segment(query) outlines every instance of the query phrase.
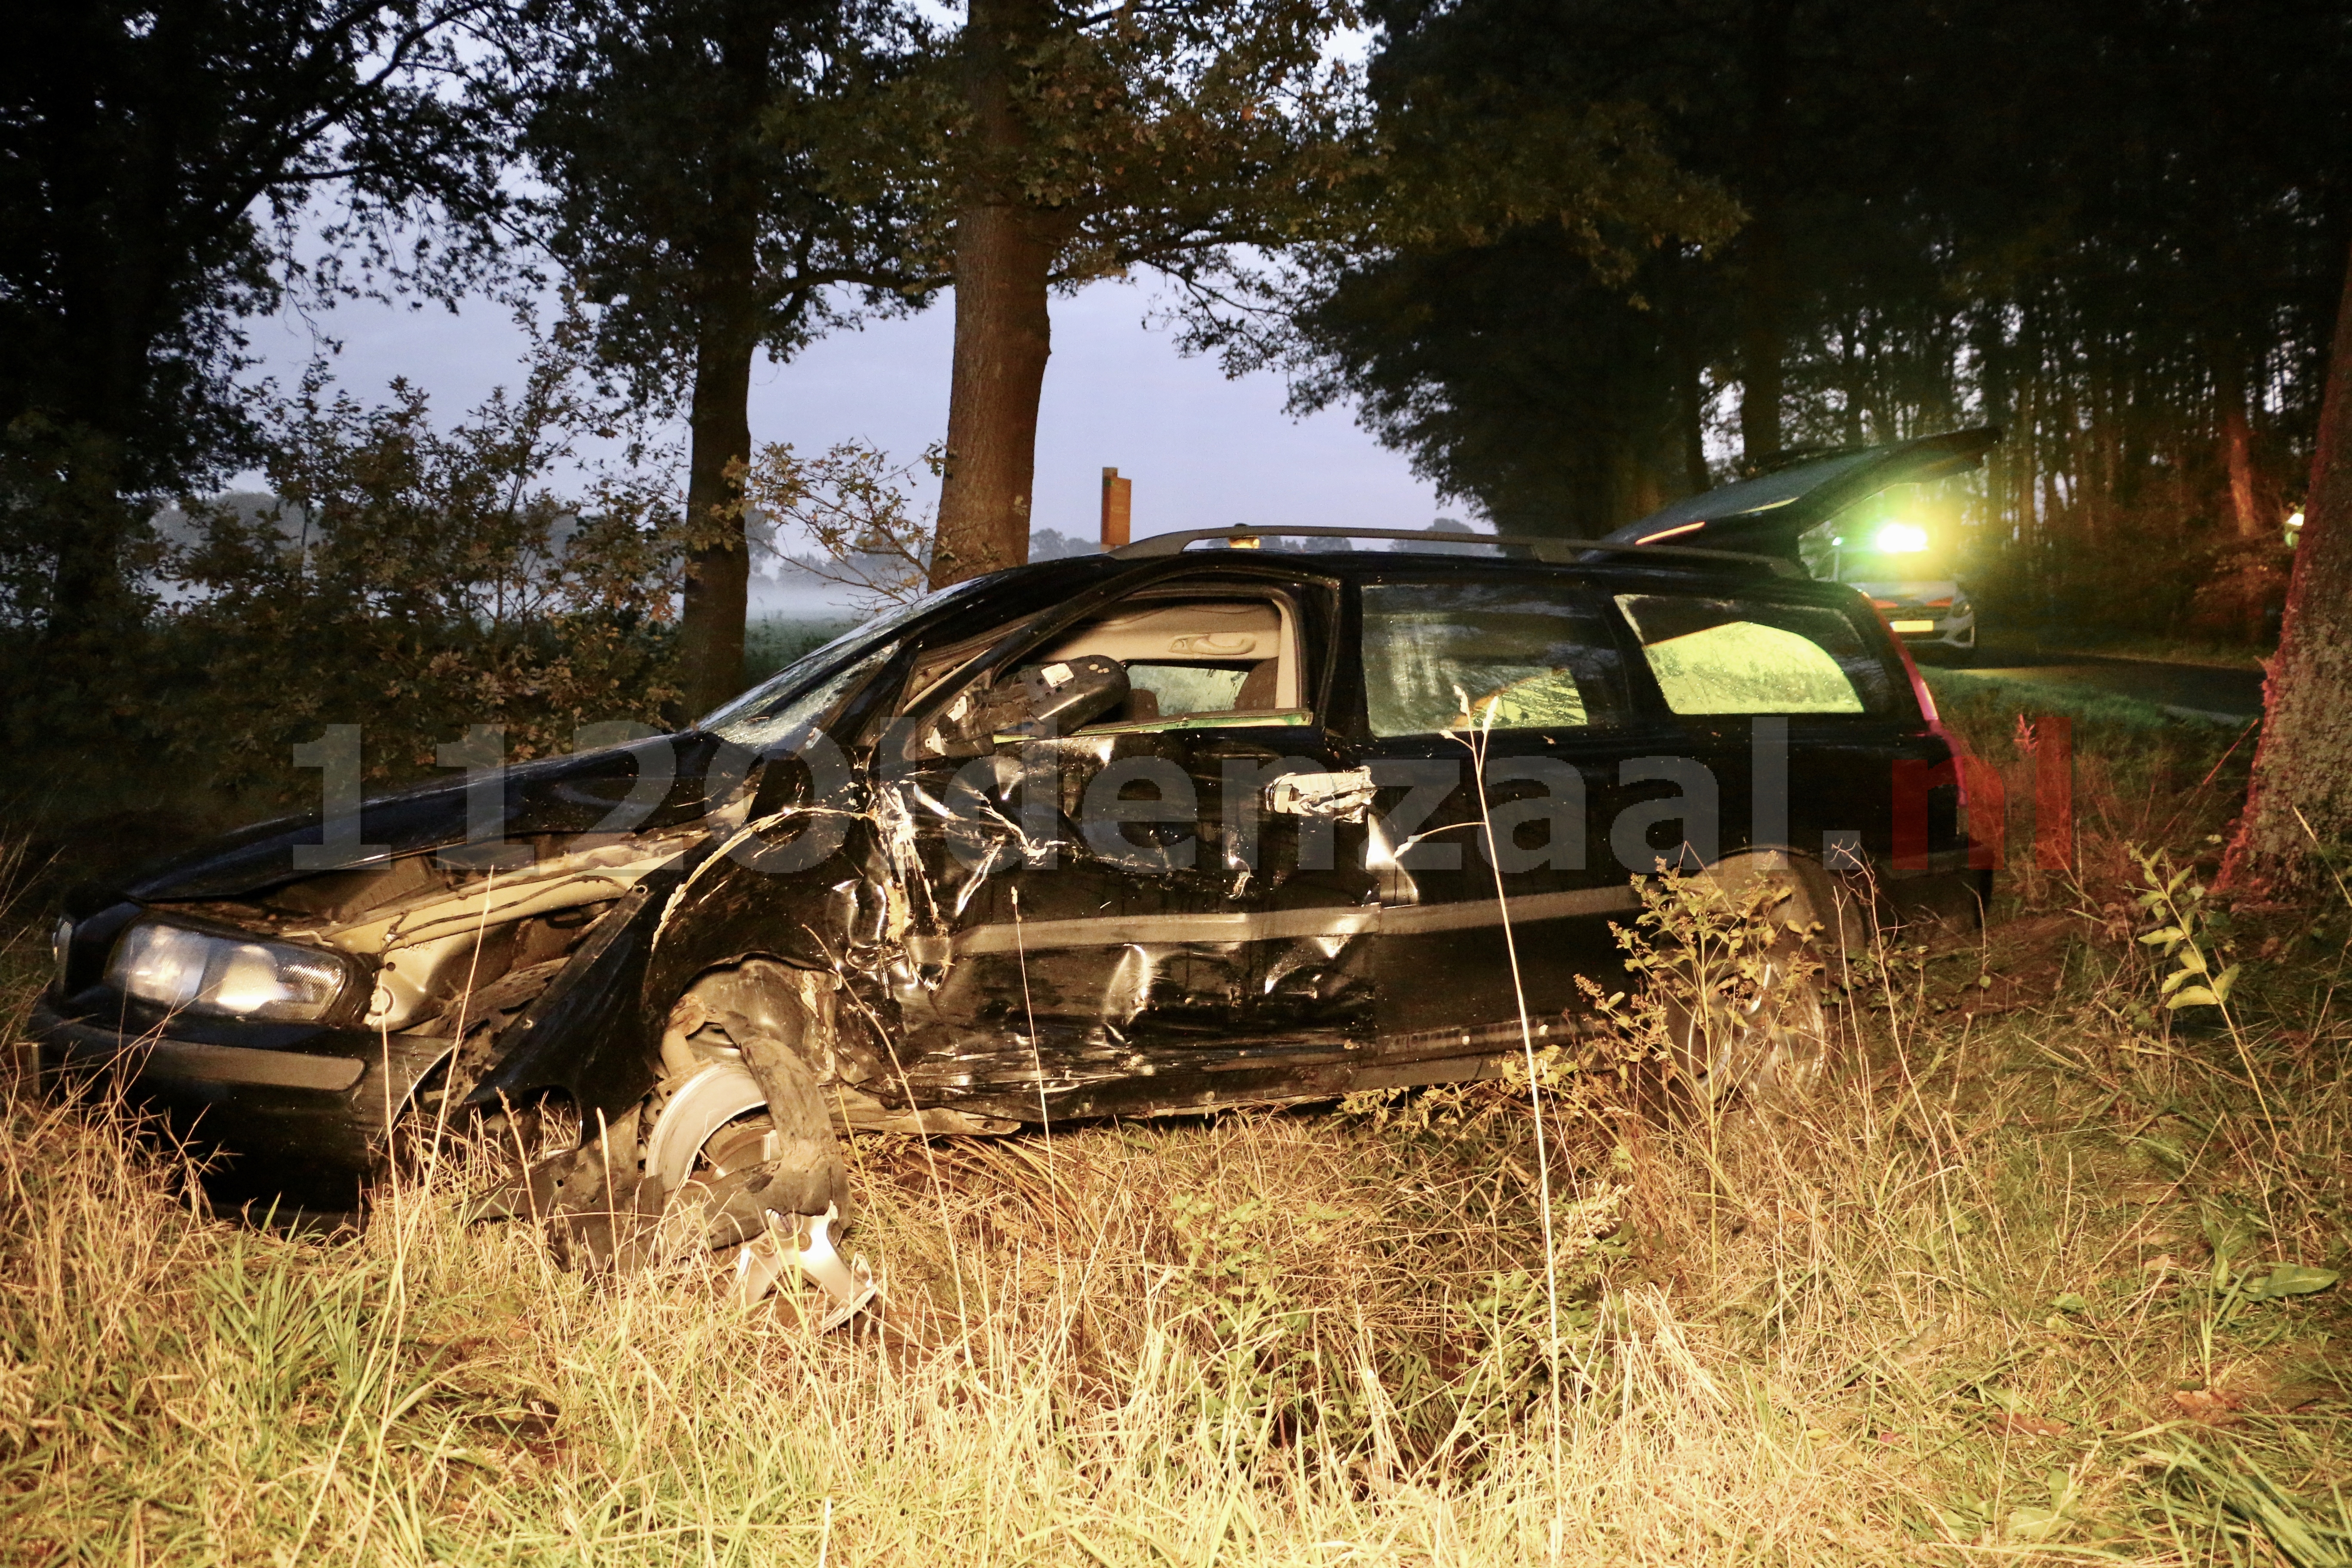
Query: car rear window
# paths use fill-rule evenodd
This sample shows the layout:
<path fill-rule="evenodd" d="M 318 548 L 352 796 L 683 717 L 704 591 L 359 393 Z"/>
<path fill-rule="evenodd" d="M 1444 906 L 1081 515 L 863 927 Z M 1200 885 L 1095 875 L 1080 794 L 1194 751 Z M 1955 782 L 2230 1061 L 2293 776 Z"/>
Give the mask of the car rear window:
<path fill-rule="evenodd" d="M 1672 711 L 1685 715 L 1878 713 L 1888 709 L 1893 685 L 1884 664 L 1845 616 L 1832 608 L 1752 599 L 1650 594 L 1619 595 L 1617 603 L 1636 632 L 1646 661 Z"/>
<path fill-rule="evenodd" d="M 1370 584 L 1362 591 L 1362 646 L 1369 722 L 1374 735 L 1385 737 L 1438 733 L 1485 725 L 1496 729 L 1562 730 L 1599 726 L 1620 721 L 1628 707 L 1616 640 L 1600 606 L 1568 589 L 1507 584 L 1412 582 Z"/>

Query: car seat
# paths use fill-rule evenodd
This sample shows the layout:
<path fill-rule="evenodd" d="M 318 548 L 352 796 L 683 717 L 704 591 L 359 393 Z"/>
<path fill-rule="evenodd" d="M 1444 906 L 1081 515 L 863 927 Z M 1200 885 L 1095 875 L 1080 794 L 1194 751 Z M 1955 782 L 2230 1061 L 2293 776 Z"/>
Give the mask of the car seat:
<path fill-rule="evenodd" d="M 1276 708 L 1278 690 L 1279 658 L 1268 658 L 1255 664 L 1239 689 L 1233 706 L 1235 711 L 1271 711 Z"/>

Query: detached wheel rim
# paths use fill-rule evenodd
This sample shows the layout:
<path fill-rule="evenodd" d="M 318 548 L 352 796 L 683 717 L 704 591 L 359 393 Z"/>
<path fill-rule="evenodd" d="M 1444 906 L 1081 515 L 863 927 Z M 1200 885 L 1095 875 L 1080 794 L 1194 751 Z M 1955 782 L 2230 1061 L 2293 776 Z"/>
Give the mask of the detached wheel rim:
<path fill-rule="evenodd" d="M 646 1144 L 646 1174 L 660 1180 L 664 1193 L 675 1194 L 683 1187 L 704 1147 L 719 1131 L 751 1111 L 766 1112 L 768 1101 L 757 1082 L 739 1060 L 713 1061 L 695 1072 L 664 1101 Z"/>
<path fill-rule="evenodd" d="M 777 1152 L 776 1136 L 765 1095 L 740 1061 L 718 1061 L 698 1069 L 664 1102 L 646 1143 L 645 1164 L 647 1179 L 659 1182 L 662 1197 L 662 1255 L 673 1257 L 712 1250 L 751 1239 L 759 1231 L 761 1216 L 753 1184 Z"/>

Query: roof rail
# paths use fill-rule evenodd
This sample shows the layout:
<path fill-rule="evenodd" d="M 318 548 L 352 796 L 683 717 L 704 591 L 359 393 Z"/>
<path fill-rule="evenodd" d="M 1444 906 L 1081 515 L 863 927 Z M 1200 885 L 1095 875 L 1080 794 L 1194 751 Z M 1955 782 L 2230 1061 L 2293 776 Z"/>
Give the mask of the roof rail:
<path fill-rule="evenodd" d="M 1255 548 L 1262 539 L 1292 537 L 1391 540 L 1429 544 L 1470 544 L 1524 549 L 1547 564 L 1571 564 L 1606 555 L 1661 556 L 1762 566 L 1780 574 L 1804 575 L 1802 568 L 1786 560 L 1764 554 L 1690 547 L 1562 539 L 1548 536 L 1479 533 L 1467 531 L 1426 531 L 1318 526 L 1255 525 L 1187 531 L 1151 535 L 1108 552 L 1116 560 L 1136 560 L 1174 556 L 1196 542 L 1223 542 L 1230 547 Z"/>

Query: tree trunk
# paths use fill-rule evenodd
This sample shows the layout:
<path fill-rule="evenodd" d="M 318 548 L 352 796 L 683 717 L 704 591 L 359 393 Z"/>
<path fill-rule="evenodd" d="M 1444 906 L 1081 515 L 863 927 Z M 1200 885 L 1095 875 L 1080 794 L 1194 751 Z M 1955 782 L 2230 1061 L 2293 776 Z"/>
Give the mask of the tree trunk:
<path fill-rule="evenodd" d="M 959 216 L 956 254 L 955 326 L 947 453 L 930 583 L 935 589 L 1024 562 L 1028 554 L 1038 410 L 1050 345 L 1048 286 L 1054 247 L 1039 239 L 1024 213 L 1007 203 L 972 203 Z"/>
<path fill-rule="evenodd" d="M 60 447 L 54 451 L 62 482 L 41 499 L 55 517 L 57 552 L 43 641 L 52 651 L 80 643 L 99 647 L 135 618 L 136 600 L 123 576 L 121 555 L 133 526 L 132 510 L 123 500 L 118 442 L 84 427 L 60 432 Z"/>
<path fill-rule="evenodd" d="M 2251 430 L 2243 405 L 2225 410 L 2221 432 L 2232 519 L 2236 534 L 2242 541 L 2252 541 L 2267 531 L 2259 512 L 2251 449 Z"/>
<path fill-rule="evenodd" d="M 1705 447 L 1704 397 L 1698 367 L 1686 356 L 1677 374 L 1678 428 L 1685 494 L 1699 494 L 1711 488 L 1711 478 Z"/>
<path fill-rule="evenodd" d="M 2251 542 L 2268 531 L 2260 513 L 2252 450 L 2252 436 L 2244 382 L 2233 357 L 2225 353 L 2216 378 L 2216 391 L 2220 407 L 2220 431 L 2233 530 L 2241 542 Z"/>
<path fill-rule="evenodd" d="M 1674 363 L 1676 435 L 1685 494 L 1697 494 L 1712 487 L 1706 452 L 1704 365 L 1692 313 L 1696 309 L 1685 269 L 1677 265 L 1668 273 L 1670 295 L 1664 320 Z"/>
<path fill-rule="evenodd" d="M 1038 406 L 1050 346 L 1048 292 L 1053 260 L 1069 225 L 1063 216 L 1036 209 L 1024 200 L 1014 165 L 1028 139 L 1012 92 L 1014 52 L 1045 19 L 1037 0 L 972 0 L 965 37 L 967 97 L 973 144 L 957 222 L 955 272 L 955 326 L 947 448 L 930 584 L 936 589 L 1027 560 Z"/>
<path fill-rule="evenodd" d="M 152 379 L 156 343 L 177 318 L 166 284 L 163 249 L 182 235 L 167 235 L 175 150 L 153 116 L 109 113 L 95 67 L 107 44 L 87 35 L 79 47 L 61 52 L 65 67 L 44 80 L 37 107 L 57 148 L 62 189 L 43 241 L 58 249 L 63 333 L 57 385 L 64 396 L 39 412 L 47 427 L 27 431 L 46 468 L 62 480 L 47 500 L 57 520 L 56 557 L 44 641 L 54 650 L 79 643 L 100 650 L 138 616 L 137 596 L 124 576 L 122 556 L 139 524 L 125 492 L 147 488 L 133 461 Z M 168 13 L 158 26 L 174 27 Z"/>
<path fill-rule="evenodd" d="M 1783 247 L 1777 214 L 1759 207 L 1741 237 L 1747 257 L 1741 326 L 1742 393 L 1739 417 L 1744 458 L 1752 463 L 1779 453 L 1784 447 L 1781 407 L 1784 395 L 1783 342 L 1780 305 Z"/>
<path fill-rule="evenodd" d="M 681 677 L 690 717 L 716 707 L 741 689 L 749 572 L 740 467 L 750 459 L 748 398 L 751 363 L 761 335 L 758 243 L 761 214 L 767 205 L 756 149 L 732 128 L 755 125 L 770 97 L 772 56 L 782 7 L 759 0 L 731 5 L 719 30 L 719 103 L 709 111 L 725 122 L 709 159 L 708 222 L 697 247 L 696 375 L 690 400 L 688 512 L 690 530 L 680 625 Z"/>
<path fill-rule="evenodd" d="M 694 532 L 686 564 L 680 630 L 681 670 L 689 716 L 714 709 L 741 689 L 749 570 L 740 466 L 749 455 L 748 395 L 751 363 L 757 343 L 757 311 L 741 312 L 714 305 L 708 307 L 700 329 L 691 403 L 688 509 Z M 751 289 L 740 290 L 748 306 Z"/>
<path fill-rule="evenodd" d="M 1749 208 L 1749 222 L 1740 237 L 1744 279 L 1739 331 L 1742 365 L 1741 432 L 1744 457 L 1752 463 L 1783 449 L 1785 238 L 1782 221 L 1782 160 L 1789 82 L 1788 50 L 1793 0 L 1753 0 L 1750 14 L 1750 123 L 1741 199 Z"/>
<path fill-rule="evenodd" d="M 2277 654 L 2269 661 L 2263 731 L 2252 769 L 2247 805 L 2222 868 L 2222 885 L 2263 899 L 2288 899 L 2311 889 L 2319 879 L 2314 844 L 2337 846 L 2352 834 L 2352 268 L 2347 268 L 2345 294 L 2336 319 L 2315 455 Z"/>

